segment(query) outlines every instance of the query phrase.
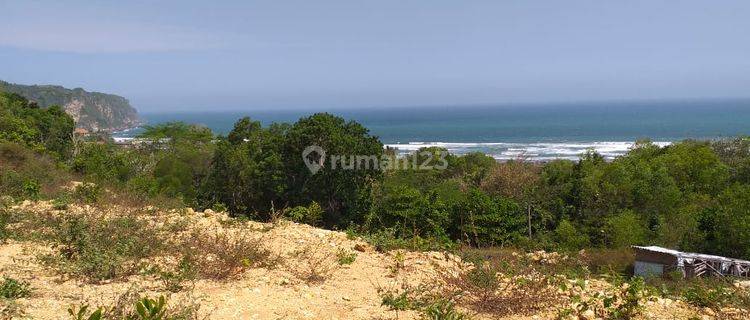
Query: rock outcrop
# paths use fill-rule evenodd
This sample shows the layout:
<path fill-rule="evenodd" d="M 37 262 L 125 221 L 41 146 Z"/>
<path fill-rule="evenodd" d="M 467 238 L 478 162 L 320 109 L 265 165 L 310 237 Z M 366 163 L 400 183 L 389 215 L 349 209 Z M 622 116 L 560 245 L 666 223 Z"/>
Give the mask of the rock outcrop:
<path fill-rule="evenodd" d="M 78 128 L 82 128 L 92 132 L 99 131 L 117 131 L 138 126 L 140 122 L 136 109 L 132 107 L 127 99 L 117 95 L 95 92 L 89 92 L 80 88 L 68 89 L 60 86 L 48 85 L 21 85 L 0 81 L 0 90 L 15 93 L 37 103 L 41 108 L 56 105 L 63 107 L 65 111 L 73 117 Z"/>

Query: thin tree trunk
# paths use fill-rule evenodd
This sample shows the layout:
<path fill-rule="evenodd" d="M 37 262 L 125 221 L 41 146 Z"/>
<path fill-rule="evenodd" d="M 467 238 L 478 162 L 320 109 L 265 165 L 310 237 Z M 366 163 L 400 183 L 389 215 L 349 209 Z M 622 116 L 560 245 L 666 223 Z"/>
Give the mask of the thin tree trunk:
<path fill-rule="evenodd" d="M 531 207 L 530 202 L 528 205 L 527 203 L 528 221 L 528 235 L 530 239 L 532 236 L 532 231 L 531 212 Z"/>

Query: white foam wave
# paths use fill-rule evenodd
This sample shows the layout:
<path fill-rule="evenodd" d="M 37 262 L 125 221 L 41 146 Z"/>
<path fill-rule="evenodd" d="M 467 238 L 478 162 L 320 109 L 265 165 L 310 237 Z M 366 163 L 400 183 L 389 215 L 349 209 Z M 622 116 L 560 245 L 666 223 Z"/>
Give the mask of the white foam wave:
<path fill-rule="evenodd" d="M 396 149 L 401 154 L 413 152 L 424 147 L 442 147 L 455 154 L 464 154 L 472 152 L 481 152 L 489 155 L 499 160 L 508 160 L 523 157 L 530 160 L 539 161 L 547 161 L 557 159 L 565 159 L 576 160 L 588 150 L 593 150 L 610 160 L 628 152 L 635 143 L 631 141 L 606 141 L 604 142 L 549 142 L 527 143 L 495 142 L 486 143 L 480 142 L 457 143 L 447 142 L 414 142 L 389 144 L 385 146 Z M 653 142 L 661 147 L 671 144 L 671 142 Z"/>

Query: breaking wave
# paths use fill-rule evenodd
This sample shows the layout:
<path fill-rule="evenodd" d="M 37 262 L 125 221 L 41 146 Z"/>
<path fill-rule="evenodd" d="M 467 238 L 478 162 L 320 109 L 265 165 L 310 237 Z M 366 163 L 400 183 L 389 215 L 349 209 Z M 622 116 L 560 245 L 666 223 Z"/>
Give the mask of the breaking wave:
<path fill-rule="evenodd" d="M 424 147 L 442 147 L 455 154 L 464 154 L 472 152 L 481 152 L 499 160 L 508 160 L 520 158 L 535 161 L 547 161 L 557 159 L 564 159 L 575 160 L 589 150 L 594 150 L 606 158 L 611 159 L 626 154 L 632 147 L 635 142 L 548 142 L 526 143 L 499 142 L 493 143 L 462 143 L 440 142 L 411 142 L 407 143 L 386 144 L 387 147 L 396 149 L 398 153 L 403 154 L 413 152 Z M 666 146 L 672 142 L 653 142 L 659 146 Z"/>

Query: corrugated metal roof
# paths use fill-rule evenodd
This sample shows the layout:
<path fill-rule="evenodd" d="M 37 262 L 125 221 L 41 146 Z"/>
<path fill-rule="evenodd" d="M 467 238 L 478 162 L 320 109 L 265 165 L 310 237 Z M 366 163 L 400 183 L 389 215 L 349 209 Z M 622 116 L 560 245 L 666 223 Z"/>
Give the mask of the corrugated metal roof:
<path fill-rule="evenodd" d="M 739 259 L 730 258 L 719 256 L 704 254 L 697 253 L 683 252 L 671 249 L 661 247 L 657 246 L 633 246 L 633 248 L 653 252 L 668 254 L 674 256 L 679 259 L 707 259 L 720 261 L 727 262 L 736 262 L 750 264 L 750 261 Z"/>

